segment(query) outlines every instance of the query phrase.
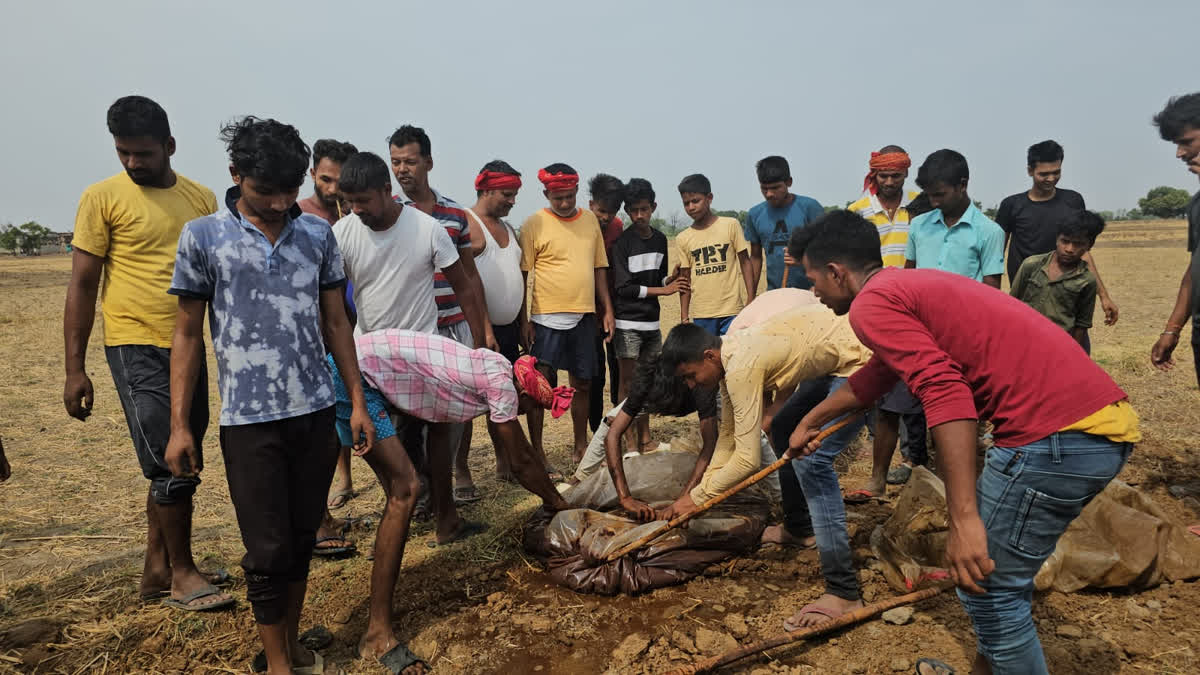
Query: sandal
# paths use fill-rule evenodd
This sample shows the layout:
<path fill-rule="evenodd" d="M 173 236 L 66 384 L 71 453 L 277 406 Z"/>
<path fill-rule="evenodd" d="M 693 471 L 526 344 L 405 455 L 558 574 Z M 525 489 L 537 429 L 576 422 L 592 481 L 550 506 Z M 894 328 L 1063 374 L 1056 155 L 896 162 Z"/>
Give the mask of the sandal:
<path fill-rule="evenodd" d="M 357 496 L 356 492 L 352 489 L 344 489 L 331 493 L 328 498 L 327 507 L 331 510 L 338 510 L 345 507 L 351 499 Z"/>
<path fill-rule="evenodd" d="M 863 504 L 868 503 L 874 500 L 880 500 L 884 499 L 884 495 L 878 495 L 866 489 L 858 489 L 844 495 L 843 499 L 846 504 Z"/>
<path fill-rule="evenodd" d="M 453 488 L 453 499 L 456 506 L 478 502 L 482 499 L 476 486 L 474 485 Z"/>
<path fill-rule="evenodd" d="M 889 470 L 886 479 L 887 484 L 894 485 L 901 485 L 907 483 L 911 475 L 913 470 L 911 466 L 903 464 L 893 469 Z"/>
<path fill-rule="evenodd" d="M 956 670 L 943 662 L 930 658 L 919 658 L 916 662 L 914 672 L 920 675 L 955 675 Z M 922 669 L 923 665 L 928 667 Z"/>
<path fill-rule="evenodd" d="M 179 599 L 169 597 L 162 599 L 162 604 L 172 608 L 191 612 L 216 610 L 231 606 L 236 602 L 235 598 L 225 594 L 216 587 L 210 584 Z M 224 599 L 211 603 L 197 606 L 191 605 L 194 601 L 204 598 L 220 596 L 225 595 Z"/>
<path fill-rule="evenodd" d="M 357 548 L 355 543 L 348 540 L 346 536 L 350 528 L 350 522 L 344 522 L 340 532 L 338 535 L 329 536 L 317 538 L 314 543 L 313 552 L 313 556 L 331 557 L 351 554 L 356 552 Z M 321 546 L 321 544 L 329 542 L 344 542 L 339 546 Z"/>
<path fill-rule="evenodd" d="M 406 646 L 398 643 L 395 647 L 379 657 L 378 661 L 390 670 L 394 675 L 398 675 L 411 666 L 418 664 L 422 666 L 425 672 L 429 672 L 429 667 L 427 663 L 418 657 Z"/>

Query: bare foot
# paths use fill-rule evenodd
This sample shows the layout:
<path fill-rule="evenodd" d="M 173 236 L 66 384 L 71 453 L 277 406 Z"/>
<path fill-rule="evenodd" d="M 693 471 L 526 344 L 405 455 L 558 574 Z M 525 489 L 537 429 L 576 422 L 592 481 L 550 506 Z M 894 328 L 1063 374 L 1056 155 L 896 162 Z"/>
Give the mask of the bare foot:
<path fill-rule="evenodd" d="M 810 549 L 815 547 L 815 536 L 805 537 L 796 537 L 790 534 L 782 524 L 770 526 L 764 529 L 760 542 L 760 544 L 775 544 L 806 549 Z"/>
<path fill-rule="evenodd" d="M 847 600 L 828 594 L 824 594 L 814 602 L 806 606 L 784 622 L 784 629 L 790 631 L 816 626 L 836 619 L 846 613 L 863 607 L 861 600 Z"/>

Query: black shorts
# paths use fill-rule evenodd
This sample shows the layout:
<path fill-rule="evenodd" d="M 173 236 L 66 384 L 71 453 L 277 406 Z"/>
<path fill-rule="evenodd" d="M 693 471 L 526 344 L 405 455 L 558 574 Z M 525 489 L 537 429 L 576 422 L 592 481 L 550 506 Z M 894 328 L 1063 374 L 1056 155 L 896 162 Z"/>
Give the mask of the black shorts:
<path fill-rule="evenodd" d="M 165 462 L 165 453 L 170 431 L 170 350 L 152 345 L 120 345 L 105 348 L 105 354 L 120 400 L 138 461 L 145 478 L 150 479 L 150 494 L 155 503 L 168 505 L 193 496 L 200 481 L 199 477 L 179 478 L 172 475 Z M 209 422 L 208 385 L 205 362 L 201 359 L 189 417 L 189 422 L 197 453 L 201 452 L 202 441 Z"/>
<path fill-rule="evenodd" d="M 579 379 L 590 380 L 596 377 L 603 365 L 597 354 L 597 323 L 595 314 L 585 314 L 573 328 L 565 330 L 554 329 L 535 323 L 535 337 L 530 353 L 541 362 L 551 366 L 553 370 L 566 370 L 570 375 Z"/>
<path fill-rule="evenodd" d="M 503 325 L 492 324 L 493 332 L 499 348 L 499 353 L 511 362 L 515 362 L 520 356 L 520 325 L 517 320 L 509 324 Z"/>

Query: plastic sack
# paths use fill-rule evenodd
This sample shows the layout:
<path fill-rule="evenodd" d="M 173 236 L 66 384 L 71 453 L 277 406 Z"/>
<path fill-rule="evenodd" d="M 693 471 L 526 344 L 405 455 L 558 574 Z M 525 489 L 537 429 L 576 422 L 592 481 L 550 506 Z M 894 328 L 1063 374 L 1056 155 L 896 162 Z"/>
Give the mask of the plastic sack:
<path fill-rule="evenodd" d="M 1110 588 L 1146 589 L 1165 582 L 1200 577 L 1200 539 L 1174 522 L 1144 494 L 1121 481 L 1114 480 L 1092 501 L 1070 525 L 1034 579 L 1037 590 L 1075 591 L 1086 588 Z M 888 584 L 898 591 L 908 591 L 925 580 L 945 578 L 944 559 L 948 523 L 943 482 L 923 467 L 917 467 L 897 500 L 892 516 L 872 533 L 871 546 Z"/>
<path fill-rule="evenodd" d="M 687 581 L 712 564 L 756 547 L 769 514 L 769 501 L 757 484 L 677 529 L 670 530 L 640 550 L 612 562 L 603 562 L 608 554 L 646 534 L 663 521 L 643 524 L 609 511 L 619 508 L 617 496 L 607 470 L 595 473 L 563 495 L 574 508 L 554 514 L 539 511 L 525 524 L 524 543 L 525 549 L 545 562 L 554 582 L 580 592 L 612 595 L 620 593 L 634 594 Z M 684 452 L 658 452 L 626 459 L 623 463 L 632 496 L 654 506 L 664 506 L 677 498 L 695 466 L 696 455 Z"/>

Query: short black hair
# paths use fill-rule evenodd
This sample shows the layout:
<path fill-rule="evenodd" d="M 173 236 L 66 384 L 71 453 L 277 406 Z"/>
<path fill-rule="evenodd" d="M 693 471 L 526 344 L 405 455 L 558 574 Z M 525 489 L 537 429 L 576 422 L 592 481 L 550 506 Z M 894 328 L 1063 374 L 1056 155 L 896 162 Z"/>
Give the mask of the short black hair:
<path fill-rule="evenodd" d="M 391 174 L 387 163 L 379 156 L 370 152 L 358 152 L 347 159 L 343 164 L 339 179 L 338 188 L 342 193 L 359 193 L 374 190 L 391 190 Z"/>
<path fill-rule="evenodd" d="M 1060 221 L 1057 234 L 1063 236 L 1086 239 L 1093 246 L 1097 238 L 1106 227 L 1106 222 L 1101 216 L 1094 212 L 1086 210 L 1078 210 L 1066 218 Z"/>
<path fill-rule="evenodd" d="M 703 352 L 710 349 L 721 349 L 722 339 L 700 326 L 693 323 L 677 324 L 671 330 L 664 341 L 660 354 L 660 366 L 667 375 L 674 376 L 676 370 L 680 364 L 697 362 L 703 359 Z"/>
<path fill-rule="evenodd" d="M 1176 142 L 1190 129 L 1200 129 L 1200 91 L 1170 98 L 1164 108 L 1153 117 L 1153 124 L 1158 127 L 1161 139 L 1171 142 Z"/>
<path fill-rule="evenodd" d="M 518 171 L 505 161 L 498 159 L 494 159 L 485 164 L 478 173 L 490 172 L 516 176 L 518 177 L 522 175 Z M 478 196 L 480 196 L 485 192 L 482 190 L 476 190 Z"/>
<path fill-rule="evenodd" d="M 1039 163 L 1048 163 L 1061 162 L 1064 157 L 1064 151 L 1061 145 L 1053 140 L 1047 140 L 1032 145 L 1028 148 L 1027 155 L 1027 164 L 1028 168 L 1032 169 Z"/>
<path fill-rule="evenodd" d="M 577 175 L 578 173 L 574 168 L 567 164 L 558 162 L 547 165 L 543 170 L 547 173 L 553 175 L 563 174 L 572 175 Z"/>
<path fill-rule="evenodd" d="M 759 183 L 763 185 L 785 182 L 791 179 L 790 167 L 786 159 L 781 156 L 770 156 L 760 159 L 756 164 L 756 172 Z"/>
<path fill-rule="evenodd" d="M 809 264 L 815 267 L 835 262 L 856 270 L 863 270 L 882 266 L 881 243 L 877 228 L 862 216 L 850 210 L 837 210 L 827 213 L 812 223 L 793 231 L 788 244 L 788 252 L 794 259 L 799 260 L 807 255 Z"/>
<path fill-rule="evenodd" d="M 389 145 L 400 148 L 413 143 L 418 144 L 420 154 L 425 157 L 431 157 L 431 142 L 429 137 L 423 128 L 405 124 L 398 128 L 389 138 Z"/>
<path fill-rule="evenodd" d="M 310 149 L 304 142 L 296 128 L 273 119 L 263 119 L 252 116 L 247 116 L 223 127 L 220 136 L 227 146 L 231 163 L 240 176 L 251 178 L 275 189 L 286 190 L 298 189 L 302 185 L 309 165 Z"/>
<path fill-rule="evenodd" d="M 894 153 L 901 153 L 908 154 L 902 147 L 897 145 L 892 144 L 882 147 L 878 152 L 879 154 Z"/>
<path fill-rule="evenodd" d="M 624 198 L 624 205 L 626 209 L 636 202 L 644 200 L 648 201 L 653 205 L 656 200 L 656 196 L 651 184 L 647 179 L 641 178 L 631 178 L 626 186 Z"/>
<path fill-rule="evenodd" d="M 167 114 L 161 106 L 149 98 L 137 94 L 118 98 L 108 109 L 106 118 L 108 131 L 115 137 L 149 137 L 163 143 L 167 142 L 171 136 Z"/>
<path fill-rule="evenodd" d="M 917 185 L 924 190 L 938 184 L 956 187 L 969 179 L 969 171 L 966 158 L 960 153 L 949 149 L 943 149 L 931 153 L 925 160 L 919 168 L 916 180 Z"/>
<path fill-rule="evenodd" d="M 680 194 L 693 193 L 707 195 L 712 193 L 711 184 L 708 178 L 702 174 L 692 174 L 685 177 L 678 185 L 678 190 Z"/>
<path fill-rule="evenodd" d="M 909 217 L 910 221 L 919 216 L 934 210 L 926 193 L 921 192 L 905 207 Z"/>
<path fill-rule="evenodd" d="M 680 416 L 688 414 L 695 409 L 693 394 L 686 384 L 672 372 L 666 372 L 661 367 L 660 356 L 656 354 L 639 363 L 634 372 L 632 384 L 630 391 L 642 393 L 644 402 L 643 412 L 661 415 Z"/>
<path fill-rule="evenodd" d="M 609 174 L 599 173 L 592 177 L 588 183 L 589 193 L 592 199 L 614 212 L 619 209 L 624 199 L 626 187 L 624 183 L 618 178 Z"/>
<path fill-rule="evenodd" d="M 313 168 L 315 169 L 319 163 L 321 159 L 326 158 L 338 164 L 343 164 L 353 155 L 358 152 L 357 148 L 353 144 L 346 142 L 342 142 L 332 139 L 319 139 L 313 144 L 312 151 Z"/>

